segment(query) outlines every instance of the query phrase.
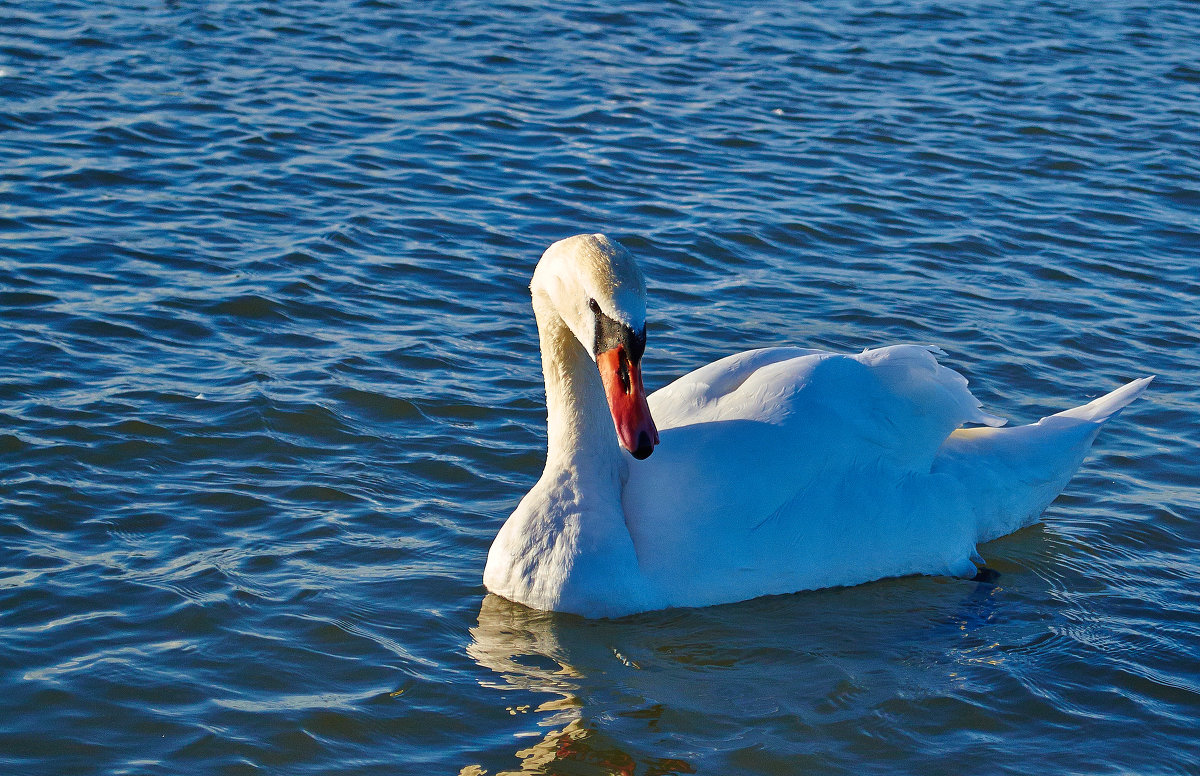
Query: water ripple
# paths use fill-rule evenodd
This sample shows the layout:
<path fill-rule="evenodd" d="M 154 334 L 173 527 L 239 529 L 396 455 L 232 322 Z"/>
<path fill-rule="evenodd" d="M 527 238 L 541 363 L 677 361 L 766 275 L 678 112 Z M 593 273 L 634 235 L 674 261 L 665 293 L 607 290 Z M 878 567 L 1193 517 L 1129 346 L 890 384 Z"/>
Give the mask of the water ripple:
<path fill-rule="evenodd" d="M 611 773 L 942 772 L 952 757 L 1006 772 L 1195 772 L 1200 683 L 1195 660 L 1200 503 L 1196 488 L 1200 197 L 1200 17 L 1194 4 L 916 3 L 719 4 L 459 3 L 445 7 L 378 0 L 145 4 L 44 0 L 0 11 L 0 614 L 1 761 L 10 772 L 190 772 Z M 641 258 L 648 279 L 652 320 L 645 379 L 652 388 L 732 350 L 787 342 L 849 350 L 901 340 L 939 343 L 990 409 L 1025 422 L 1147 372 L 1159 375 L 1152 392 L 1102 436 L 1090 461 L 1040 525 L 985 547 L 995 584 L 918 578 L 598 624 L 529 611 L 483 595 L 479 574 L 494 531 L 541 470 L 545 414 L 527 286 L 536 257 L 555 238 L 596 229 L 614 234 Z"/>

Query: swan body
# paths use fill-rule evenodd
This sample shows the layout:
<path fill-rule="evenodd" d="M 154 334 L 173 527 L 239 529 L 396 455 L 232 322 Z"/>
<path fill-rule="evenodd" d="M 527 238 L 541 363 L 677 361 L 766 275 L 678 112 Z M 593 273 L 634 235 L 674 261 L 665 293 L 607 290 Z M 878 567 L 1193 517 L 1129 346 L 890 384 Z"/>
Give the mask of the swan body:
<path fill-rule="evenodd" d="M 1002 429 L 1003 420 L 982 411 L 962 376 L 936 362 L 937 348 L 904 344 L 845 355 L 798 348 L 767 348 L 732 355 L 696 370 L 646 397 L 640 381 L 640 358 L 645 339 L 645 289 L 639 268 L 625 249 L 602 235 L 580 235 L 551 245 L 538 264 L 531 287 L 539 330 L 548 409 L 548 459 L 542 476 L 502 527 L 489 552 L 483 580 L 490 591 L 533 608 L 602 617 L 670 607 L 702 606 L 912 574 L 975 575 L 978 545 L 1036 521 L 1073 475 L 1102 425 L 1141 393 L 1152 378 L 1140 378 L 1086 405 L 1022 426 Z"/>

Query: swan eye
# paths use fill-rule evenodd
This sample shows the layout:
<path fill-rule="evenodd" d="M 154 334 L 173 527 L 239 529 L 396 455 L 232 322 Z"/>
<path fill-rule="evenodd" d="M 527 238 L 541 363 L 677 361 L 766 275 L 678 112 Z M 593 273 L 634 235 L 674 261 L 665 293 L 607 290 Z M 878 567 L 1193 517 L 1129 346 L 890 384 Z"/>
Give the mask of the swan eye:
<path fill-rule="evenodd" d="M 589 300 L 589 307 L 594 314 L 599 314 L 601 310 L 599 305 L 594 298 Z"/>

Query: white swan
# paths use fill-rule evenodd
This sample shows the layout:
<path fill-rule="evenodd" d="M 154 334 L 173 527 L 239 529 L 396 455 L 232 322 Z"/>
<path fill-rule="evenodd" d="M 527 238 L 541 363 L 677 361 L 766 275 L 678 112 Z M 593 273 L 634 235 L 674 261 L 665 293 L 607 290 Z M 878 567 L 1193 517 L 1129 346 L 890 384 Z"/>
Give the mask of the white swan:
<path fill-rule="evenodd" d="M 1034 522 L 1070 479 L 1102 425 L 1143 391 L 1152 377 L 1138 379 L 1097 400 L 1026 426 L 998 429 L 1005 421 L 983 412 L 960 375 L 936 362 L 937 348 L 901 344 L 847 356 L 797 348 L 768 348 L 731 355 L 686 375 L 646 398 L 639 368 L 645 341 L 645 289 L 640 269 L 625 248 L 599 234 L 572 237 L 549 246 L 536 268 L 530 288 L 540 337 L 548 414 L 548 448 L 545 472 L 501 528 L 489 552 L 483 580 L 490 591 L 531 607 L 603 618 L 668 607 L 701 606 L 911 574 L 975 575 L 976 545 Z M 989 427 L 960 428 L 966 422 Z"/>

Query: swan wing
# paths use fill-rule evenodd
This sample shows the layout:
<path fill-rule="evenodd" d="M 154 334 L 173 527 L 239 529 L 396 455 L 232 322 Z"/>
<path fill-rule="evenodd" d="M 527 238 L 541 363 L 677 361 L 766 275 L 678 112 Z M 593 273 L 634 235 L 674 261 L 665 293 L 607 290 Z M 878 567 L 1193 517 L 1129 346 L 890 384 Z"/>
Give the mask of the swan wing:
<path fill-rule="evenodd" d="M 899 452 L 927 462 L 950 432 L 967 422 L 999 427 L 1005 420 L 983 412 L 979 401 L 969 392 L 965 378 L 935 360 L 944 352 L 933 346 L 897 345 L 846 355 L 800 348 L 779 347 L 748 351 L 723 358 L 684 376 L 652 394 L 648 401 L 659 429 L 677 429 L 698 424 L 737 420 L 760 422 L 801 432 L 824 426 L 837 428 L 843 441 L 853 442 L 855 435 L 885 447 L 892 442 Z"/>
<path fill-rule="evenodd" d="M 962 376 L 936 362 L 937 348 L 900 344 L 851 356 L 794 348 L 771 348 L 732 355 L 692 372 L 651 395 L 649 402 L 663 441 L 650 459 L 632 464 L 622 497 L 625 516 L 643 571 L 668 588 L 674 576 L 687 577 L 689 588 L 675 595 L 681 605 L 705 603 L 705 590 L 726 601 L 734 588 L 748 596 L 869 580 L 878 555 L 929 557 L 931 532 L 944 533 L 948 567 L 973 544 L 972 526 L 948 524 L 944 514 L 933 514 L 924 489 L 911 487 L 915 479 L 928 476 L 937 451 L 953 430 L 968 422 L 999 426 L 1004 421 L 983 412 Z M 893 568 L 885 562 L 877 576 L 889 575 Z"/>

